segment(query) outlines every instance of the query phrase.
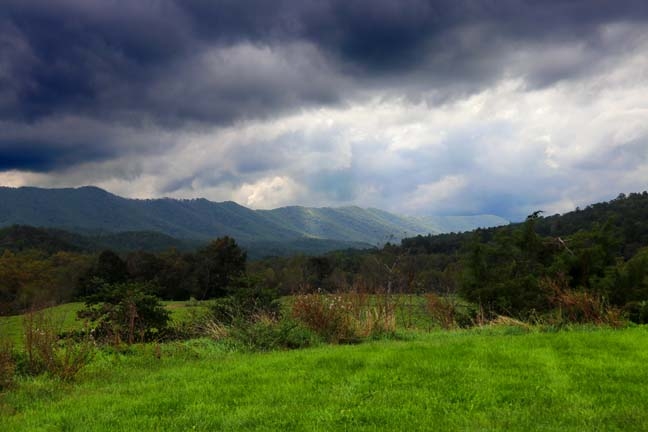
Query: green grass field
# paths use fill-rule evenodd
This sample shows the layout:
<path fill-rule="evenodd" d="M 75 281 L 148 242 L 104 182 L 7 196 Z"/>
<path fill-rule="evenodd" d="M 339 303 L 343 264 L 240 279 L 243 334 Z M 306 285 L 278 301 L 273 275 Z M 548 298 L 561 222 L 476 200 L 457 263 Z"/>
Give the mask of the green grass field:
<path fill-rule="evenodd" d="M 68 303 L 46 309 L 47 315 L 59 331 L 69 331 L 78 329 L 82 327 L 82 323 L 77 320 L 77 311 L 83 308 L 83 303 Z M 15 316 L 0 317 L 0 335 L 8 338 L 18 348 L 22 347 L 24 335 L 23 315 L 13 315 Z"/>
<path fill-rule="evenodd" d="M 75 382 L 66 384 L 43 376 L 21 380 L 17 388 L 0 397 L 0 430 L 15 431 L 104 430 L 108 431 L 267 430 L 390 430 L 489 431 L 493 430 L 554 431 L 648 431 L 648 329 L 641 327 L 621 329 L 583 329 L 553 333 L 527 332 L 507 327 L 448 332 L 405 333 L 403 340 L 380 340 L 353 346 L 323 346 L 304 350 L 263 353 L 235 353 L 220 343 L 204 340 L 161 345 L 161 359 L 154 345 L 138 346 L 129 353 L 100 352 Z"/>
<path fill-rule="evenodd" d="M 85 307 L 83 302 L 76 302 L 74 303 L 68 303 L 49 308 L 44 312 L 58 331 L 63 332 L 77 330 L 83 328 L 83 323 L 77 317 L 77 312 Z M 23 347 L 24 332 L 24 315 L 15 315 L 13 316 L 0 316 L 0 335 L 9 339 L 17 348 Z M 201 306 L 195 307 L 187 307 L 187 302 L 177 301 L 163 302 L 170 311 L 172 320 L 177 321 L 181 321 L 189 316 L 192 312 L 192 310 L 201 309 Z"/>

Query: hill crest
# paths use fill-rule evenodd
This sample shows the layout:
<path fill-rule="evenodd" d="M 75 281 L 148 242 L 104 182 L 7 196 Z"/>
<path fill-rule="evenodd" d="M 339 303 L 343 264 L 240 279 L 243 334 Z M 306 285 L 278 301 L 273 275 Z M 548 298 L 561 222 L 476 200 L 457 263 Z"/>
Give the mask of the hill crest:
<path fill-rule="evenodd" d="M 193 199 L 131 199 L 118 196 L 95 186 L 85 186 L 76 188 L 47 189 L 34 187 L 0 187 L 0 227 L 20 225 L 62 229 L 83 233 L 114 233 L 128 231 L 148 231 L 157 232 L 179 239 L 203 240 L 228 235 L 243 244 L 255 242 L 292 242 L 306 238 L 354 242 L 376 245 L 389 241 L 397 241 L 404 237 L 453 231 L 457 229 L 467 230 L 509 223 L 505 220 L 491 215 L 464 217 L 412 217 L 394 214 L 378 209 L 364 209 L 357 206 L 333 207 L 316 207 L 288 206 L 270 210 L 252 210 L 233 201 L 215 202 L 203 198 Z"/>

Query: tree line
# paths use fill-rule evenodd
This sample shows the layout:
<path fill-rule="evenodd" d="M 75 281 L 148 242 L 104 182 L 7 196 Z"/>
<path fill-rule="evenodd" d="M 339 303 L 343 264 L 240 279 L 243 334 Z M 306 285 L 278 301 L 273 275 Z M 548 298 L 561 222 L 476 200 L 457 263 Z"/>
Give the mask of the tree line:
<path fill-rule="evenodd" d="M 6 249 L 0 256 L 0 313 L 5 315 L 19 313 L 35 305 L 42 305 L 83 299 L 96 294 L 107 284 L 112 285 L 130 282 L 145 283 L 152 294 L 166 300 L 203 299 L 221 296 L 232 282 L 245 273 L 246 254 L 231 237 L 222 237 L 191 253 L 181 253 L 174 249 L 159 253 L 136 251 L 121 256 L 110 249 L 96 254 L 65 252 L 50 253 L 46 251 L 30 249 L 14 252 Z"/>
<path fill-rule="evenodd" d="M 157 253 L 139 251 L 121 255 L 109 250 L 96 254 L 26 250 L 14 252 L 7 250 L 0 256 L 0 314 L 17 313 L 35 303 L 58 302 L 90 298 L 100 292 L 108 285 L 139 283 L 151 294 L 166 300 L 205 299 L 227 296 L 236 291 L 259 287 L 280 295 L 319 292 L 405 293 L 410 294 L 432 293 L 460 297 L 488 316 L 505 315 L 525 319 L 559 310 L 582 320 L 607 310 L 615 310 L 636 322 L 648 321 L 648 192 L 639 194 L 621 195 L 610 202 L 597 204 L 562 215 L 544 217 L 541 211 L 535 212 L 523 223 L 465 233 L 415 237 L 369 250 L 344 250 L 316 256 L 277 257 L 248 262 L 246 252 L 230 237 L 219 238 L 194 252 L 169 251 Z"/>

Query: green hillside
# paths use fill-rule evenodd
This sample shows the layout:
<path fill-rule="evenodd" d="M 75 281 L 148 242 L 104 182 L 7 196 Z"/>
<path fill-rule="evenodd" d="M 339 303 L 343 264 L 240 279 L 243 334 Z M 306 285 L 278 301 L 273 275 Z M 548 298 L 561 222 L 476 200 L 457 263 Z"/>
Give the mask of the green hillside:
<path fill-rule="evenodd" d="M 29 187 L 16 188 L 0 187 L 0 226 L 23 225 L 61 229 L 85 234 L 137 232 L 156 232 L 178 239 L 206 240 L 227 235 L 235 238 L 243 245 L 265 242 L 294 242 L 304 239 L 319 239 L 376 245 L 414 235 L 473 229 L 477 227 L 507 224 L 504 219 L 493 216 L 426 218 L 416 218 L 397 215 L 375 209 L 364 209 L 357 207 L 323 208 L 287 207 L 271 210 L 253 210 L 232 202 L 212 202 L 205 199 L 179 200 L 169 198 L 142 200 L 122 198 L 95 187 L 84 187 L 73 189 L 45 189 Z"/>
<path fill-rule="evenodd" d="M 275 240 L 279 238 L 296 238 L 297 234 L 287 231 L 258 215 L 254 211 L 231 202 L 213 203 L 206 200 L 175 200 L 169 199 L 143 200 L 125 199 L 94 187 L 84 187 L 75 189 L 0 188 L 0 226 L 19 224 L 43 227 L 53 227 L 80 232 L 87 231 L 117 232 L 134 231 L 156 231 L 176 238 L 207 239 L 227 235 L 235 237 L 242 242 L 254 239 Z"/>
<path fill-rule="evenodd" d="M 502 218 L 494 215 L 475 215 L 471 216 L 428 216 L 420 218 L 421 221 L 429 225 L 433 230 L 433 232 L 444 233 L 448 233 L 453 232 L 457 233 L 471 231 L 477 228 L 485 228 L 499 226 L 508 224 L 509 223 Z"/>
<path fill-rule="evenodd" d="M 618 244 L 621 249 L 619 252 L 624 258 L 628 258 L 635 254 L 641 247 L 648 246 L 648 192 L 620 194 L 617 198 L 607 202 L 596 203 L 563 214 L 559 214 L 543 216 L 541 211 L 536 222 L 536 232 L 541 236 L 563 237 L 609 225 L 609 229 L 613 230 Z M 402 246 L 413 252 L 438 253 L 452 253 L 458 250 L 467 242 L 475 236 L 473 232 L 462 232 L 455 234 L 449 234 L 418 236 L 403 239 Z M 523 223 L 514 223 L 506 226 L 498 226 L 490 225 L 490 228 L 478 231 L 484 240 L 491 240 L 499 233 L 508 232 L 520 228 Z"/>

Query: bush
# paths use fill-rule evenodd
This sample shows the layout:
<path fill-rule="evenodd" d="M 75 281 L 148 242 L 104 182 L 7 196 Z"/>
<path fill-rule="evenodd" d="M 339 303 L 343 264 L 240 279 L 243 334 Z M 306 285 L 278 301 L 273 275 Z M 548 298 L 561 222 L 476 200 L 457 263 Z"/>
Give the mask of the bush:
<path fill-rule="evenodd" d="M 169 313 L 160 302 L 159 298 L 153 294 L 155 287 L 149 284 L 136 282 L 129 282 L 117 284 L 103 284 L 97 293 L 87 298 L 86 303 L 86 308 L 78 313 L 79 318 L 86 318 L 95 324 L 95 337 L 110 340 L 116 345 L 124 341 L 131 344 L 137 341 L 142 342 L 156 340 L 165 335 L 170 317 Z"/>
<path fill-rule="evenodd" d="M 214 340 L 221 340 L 227 338 L 229 335 L 229 328 L 225 325 L 218 321 L 213 320 L 209 320 L 204 323 L 201 330 L 201 334 Z"/>
<path fill-rule="evenodd" d="M 236 325 L 230 328 L 228 335 L 230 339 L 248 349 L 258 351 L 266 351 L 278 349 L 295 349 L 308 347 L 317 344 L 318 338 L 311 331 L 300 324 L 294 321 L 286 319 L 277 320 L 274 316 L 264 315 L 260 315 L 246 322 L 240 322 Z"/>
<path fill-rule="evenodd" d="M 278 294 L 275 290 L 265 287 L 261 280 L 257 278 L 246 277 L 242 277 L 237 279 L 233 285 L 228 288 L 229 295 L 215 300 L 211 309 L 214 320 L 225 325 L 233 325 L 239 322 L 248 322 L 253 316 L 268 315 L 278 317 L 280 313 L 280 307 Z"/>
<path fill-rule="evenodd" d="M 188 304 L 186 310 L 187 312 L 181 320 L 173 320 L 167 330 L 167 334 L 170 339 L 181 340 L 196 338 L 205 335 L 207 325 L 213 322 L 211 311 L 206 307 L 197 306 L 195 307 Z"/>
<path fill-rule="evenodd" d="M 211 307 L 211 312 L 213 320 L 221 324 L 229 326 L 238 321 L 244 321 L 251 316 L 254 310 L 253 308 L 247 308 L 246 305 L 242 304 L 232 296 L 215 299 Z"/>
<path fill-rule="evenodd" d="M 214 300 L 211 310 L 212 319 L 204 321 L 202 331 L 204 335 L 216 340 L 228 340 L 246 349 L 264 351 L 276 349 L 292 349 L 310 346 L 317 342 L 316 336 L 309 330 L 297 322 L 282 318 L 277 291 L 267 288 L 260 279 L 248 277 L 240 277 L 227 290 L 228 296 Z"/>
<path fill-rule="evenodd" d="M 634 323 L 641 324 L 648 324 L 648 301 L 633 301 L 635 302 L 630 302 L 625 305 L 623 310 L 629 320 Z"/>

